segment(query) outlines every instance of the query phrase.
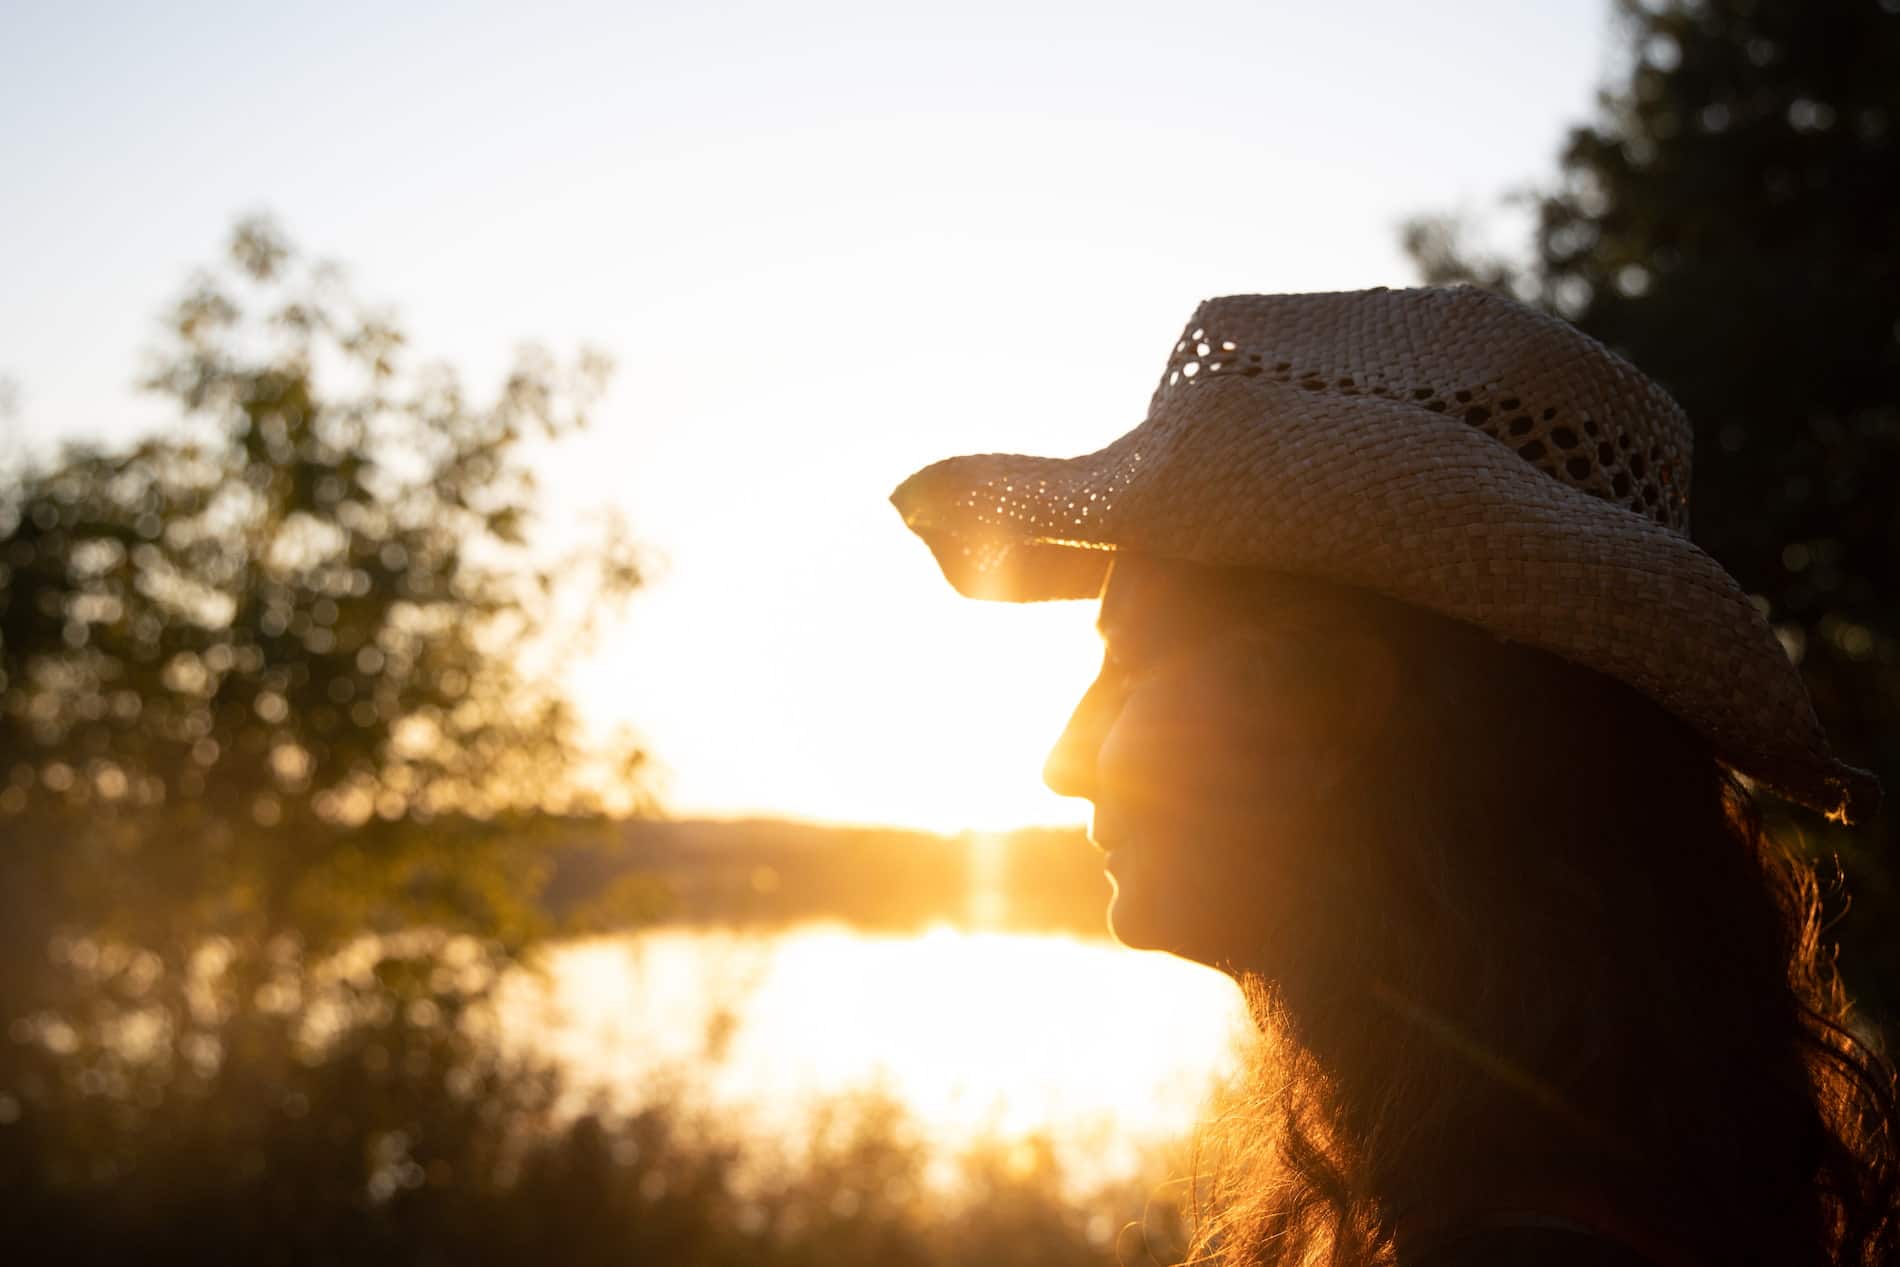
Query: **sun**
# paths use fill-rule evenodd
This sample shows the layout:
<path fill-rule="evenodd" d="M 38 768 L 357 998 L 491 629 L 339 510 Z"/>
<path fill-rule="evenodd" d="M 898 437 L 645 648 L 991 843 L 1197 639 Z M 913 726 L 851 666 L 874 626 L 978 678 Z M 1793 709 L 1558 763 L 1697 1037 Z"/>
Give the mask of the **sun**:
<path fill-rule="evenodd" d="M 1080 824 L 1089 815 L 1086 803 L 1056 796 L 1041 783 L 1043 762 L 1101 661 L 1095 602 L 1012 604 L 958 598 L 901 528 L 881 521 L 894 556 L 872 584 L 839 582 L 793 598 L 704 594 L 702 575 L 682 570 L 638 601 L 626 635 L 573 677 L 572 690 L 583 713 L 602 722 L 626 721 L 651 738 L 659 803 L 674 816 L 799 818 L 818 822 L 890 825 L 949 833 Z M 720 616 L 687 627 L 680 614 L 710 607 Z"/>
<path fill-rule="evenodd" d="M 856 796 L 875 803 L 874 818 L 940 831 L 996 832 L 1027 825 L 1081 824 L 1090 812 L 1086 802 L 1057 796 L 1042 783 L 1044 760 L 1099 666 L 1102 645 L 1094 627 L 1097 605 L 1089 601 L 1025 605 L 969 601 L 946 592 L 941 600 L 919 603 L 929 614 L 910 623 L 906 635 L 885 649 L 886 665 L 850 711 L 842 710 L 827 740 L 856 753 Z M 853 728 L 868 725 L 881 709 L 883 729 L 874 743 L 865 743 Z"/>

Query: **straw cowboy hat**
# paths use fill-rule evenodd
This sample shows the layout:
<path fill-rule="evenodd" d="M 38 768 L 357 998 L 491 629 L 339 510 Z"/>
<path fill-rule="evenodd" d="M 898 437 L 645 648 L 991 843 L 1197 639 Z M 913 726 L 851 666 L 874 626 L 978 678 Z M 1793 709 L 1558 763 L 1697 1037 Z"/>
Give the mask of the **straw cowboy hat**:
<path fill-rule="evenodd" d="M 1863 819 L 1879 804 L 1877 780 L 1834 759 L 1801 679 L 1765 618 L 1731 576 L 1687 537 L 1692 436 L 1685 413 L 1656 383 L 1575 327 L 1484 289 L 1454 288 L 1221 297 L 1204 303 L 1185 326 L 1142 423 L 1098 452 L 1067 459 L 995 454 L 954 457 L 916 472 L 891 498 L 963 595 L 1012 601 L 1096 597 L 1116 548 L 1208 564 L 1248 566 L 1357 585 L 1540 648 L 1628 683 L 1703 733 L 1726 764 L 1782 795 L 1839 819 Z"/>

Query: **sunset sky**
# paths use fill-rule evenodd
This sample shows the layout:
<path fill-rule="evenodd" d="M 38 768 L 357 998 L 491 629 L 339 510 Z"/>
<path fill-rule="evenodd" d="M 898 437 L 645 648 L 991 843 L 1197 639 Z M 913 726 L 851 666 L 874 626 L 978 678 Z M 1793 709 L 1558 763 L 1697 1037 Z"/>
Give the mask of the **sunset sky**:
<path fill-rule="evenodd" d="M 1500 243 L 1520 240 L 1522 220 L 1495 211 L 1498 195 L 1549 178 L 1565 127 L 1590 111 L 1609 35 L 1604 1 L 1152 5 L 1014 3 L 989 4 L 94 5 L 8 4 L 0 17 L 0 369 L 19 399 L 5 444 L 44 451 L 62 437 L 127 438 L 168 419 L 130 388 L 163 306 L 242 212 L 270 210 L 308 251 L 346 262 L 363 297 L 392 303 L 423 356 L 452 360 L 478 385 L 492 382 L 520 338 L 604 347 L 620 364 L 594 433 L 546 469 L 556 525 L 590 506 L 619 505 L 662 564 L 604 657 L 572 674 L 591 717 L 637 725 L 666 772 L 661 795 L 675 814 L 774 814 L 955 829 L 1080 820 L 1085 808 L 1041 790 L 1039 764 L 1099 654 L 1086 603 L 1017 609 L 957 600 L 884 499 L 912 468 L 958 451 L 1085 452 L 1135 424 L 1183 319 L 1208 294 L 1410 284 L 1396 226 L 1418 210 L 1483 211 Z"/>

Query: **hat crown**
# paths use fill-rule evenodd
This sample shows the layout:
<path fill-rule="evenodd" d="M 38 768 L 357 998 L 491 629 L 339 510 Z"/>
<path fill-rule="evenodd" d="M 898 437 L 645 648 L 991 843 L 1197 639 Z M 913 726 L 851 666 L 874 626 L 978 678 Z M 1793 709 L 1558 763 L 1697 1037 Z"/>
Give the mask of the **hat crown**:
<path fill-rule="evenodd" d="M 1571 325 L 1490 290 L 1462 287 L 1276 295 L 1237 295 L 1208 300 L 1194 312 L 1171 356 L 1153 401 L 1155 408 L 1222 378 L 1261 379 L 1328 396 L 1376 396 L 1462 419 L 1551 478 L 1636 513 L 1683 536 L 1688 532 L 1692 431 L 1685 413 L 1663 389 L 1622 358 Z"/>

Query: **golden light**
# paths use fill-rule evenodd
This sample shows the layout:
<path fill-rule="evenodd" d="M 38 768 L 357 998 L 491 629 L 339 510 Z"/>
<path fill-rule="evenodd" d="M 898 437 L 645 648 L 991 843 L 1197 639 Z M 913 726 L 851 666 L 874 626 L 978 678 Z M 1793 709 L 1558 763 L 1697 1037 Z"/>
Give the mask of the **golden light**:
<path fill-rule="evenodd" d="M 943 582 L 927 552 L 876 497 L 852 512 L 867 523 L 847 573 L 793 583 L 768 572 L 751 595 L 708 595 L 701 579 L 683 569 L 664 576 L 638 601 L 630 626 L 643 640 L 631 654 L 608 653 L 575 673 L 576 697 L 596 715 L 632 717 L 666 741 L 657 753 L 663 801 L 676 816 L 764 816 L 916 827 L 945 833 L 1084 823 L 1088 805 L 1053 795 L 1040 780 L 1044 758 L 1100 664 L 1094 602 L 1015 605 L 962 600 Z M 718 604 L 723 619 L 688 625 L 682 614 Z M 648 647 L 676 630 L 685 630 L 676 646 Z"/>
<path fill-rule="evenodd" d="M 585 1088 L 603 1088 L 631 1107 L 657 1087 L 673 1092 L 668 1071 L 690 1070 L 683 1092 L 763 1130 L 796 1135 L 815 1101 L 876 1087 L 894 1098 L 939 1152 L 1047 1134 L 1070 1181 L 1082 1186 L 1135 1175 L 1150 1151 L 1190 1132 L 1215 1080 L 1231 1070 L 1248 1021 L 1229 978 L 1176 958 L 1071 938 L 936 928 L 920 936 L 871 936 L 836 925 L 814 925 L 771 936 L 682 929 L 574 944 L 559 951 L 545 985 L 523 989 L 510 1004 L 511 1027 L 563 1061 Z"/>

